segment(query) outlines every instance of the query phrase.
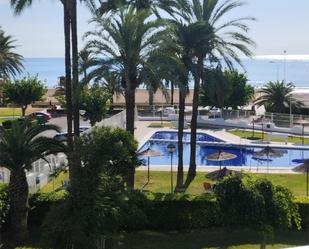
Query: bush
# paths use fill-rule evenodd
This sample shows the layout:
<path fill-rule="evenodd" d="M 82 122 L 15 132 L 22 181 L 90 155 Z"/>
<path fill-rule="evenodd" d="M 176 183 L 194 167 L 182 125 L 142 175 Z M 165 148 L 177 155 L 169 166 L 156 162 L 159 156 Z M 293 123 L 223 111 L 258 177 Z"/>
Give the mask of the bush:
<path fill-rule="evenodd" d="M 309 198 L 307 197 L 299 197 L 294 200 L 297 205 L 299 209 L 299 211 L 301 218 L 301 225 L 303 229 L 309 229 Z"/>
<path fill-rule="evenodd" d="M 114 176 L 120 176 L 125 179 L 134 172 L 135 167 L 140 166 L 142 161 L 138 159 L 136 152 L 138 145 L 137 141 L 134 138 L 134 136 L 125 130 L 118 128 L 103 127 L 94 129 L 92 132 L 85 134 L 81 137 L 81 144 L 80 148 L 81 154 L 81 158 L 84 163 L 85 168 L 89 167 L 94 176 L 95 176 L 102 171 Z"/>
<path fill-rule="evenodd" d="M 0 184 L 0 231 L 1 233 L 2 224 L 5 223 L 7 215 L 8 215 L 9 207 L 8 190 L 8 186 L 5 184 Z"/>
<path fill-rule="evenodd" d="M 41 226 L 46 215 L 53 206 L 61 203 L 65 200 L 67 196 L 67 193 L 64 189 L 60 191 L 48 193 L 37 193 L 31 196 L 29 200 L 30 212 L 29 210 L 28 224 L 31 226 Z"/>
<path fill-rule="evenodd" d="M 218 207 L 215 201 L 200 197 L 198 198 L 192 198 L 192 196 L 186 195 L 174 195 L 158 193 L 148 193 L 144 194 L 136 191 L 135 193 L 129 195 L 129 199 L 127 208 L 132 211 L 127 212 L 127 209 L 123 209 L 121 228 L 125 230 L 146 229 L 159 229 L 174 230 L 198 228 L 207 228 L 217 225 Z"/>
<path fill-rule="evenodd" d="M 146 214 L 148 218 L 147 228 L 152 229 L 160 229 L 175 230 L 186 229 L 203 228 L 207 228 L 215 226 L 218 224 L 218 212 L 217 203 L 212 201 L 204 200 L 166 200 L 164 201 L 150 201 L 150 208 L 146 210 Z"/>
<path fill-rule="evenodd" d="M 219 218 L 222 225 L 230 227 L 241 227 L 245 226 L 252 225 L 256 227 L 259 226 L 261 221 L 264 220 L 264 203 L 263 196 L 252 186 L 246 186 L 243 182 L 241 178 L 237 176 L 232 176 L 225 179 L 216 185 L 215 192 L 218 199 L 218 204 L 220 208 L 220 213 Z"/>
<path fill-rule="evenodd" d="M 215 192 L 217 196 L 220 209 L 220 215 L 222 224 L 230 227 L 241 226 L 245 226 L 257 229 L 262 229 L 266 227 L 282 228 L 280 229 L 296 227 L 297 229 L 301 229 L 300 223 L 301 219 L 298 210 L 298 206 L 293 201 L 294 198 L 292 194 L 288 189 L 281 186 L 274 186 L 269 180 L 261 179 L 254 181 L 249 178 L 243 181 L 240 176 L 235 175 L 226 178 L 216 186 Z"/>

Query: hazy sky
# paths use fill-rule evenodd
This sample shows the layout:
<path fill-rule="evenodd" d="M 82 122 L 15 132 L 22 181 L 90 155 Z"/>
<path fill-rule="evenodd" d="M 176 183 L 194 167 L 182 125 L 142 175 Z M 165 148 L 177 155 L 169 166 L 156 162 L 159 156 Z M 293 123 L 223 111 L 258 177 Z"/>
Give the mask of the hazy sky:
<path fill-rule="evenodd" d="M 255 51 L 255 55 L 262 55 L 283 54 L 283 50 L 287 50 L 287 54 L 309 54 L 309 0 L 247 0 L 247 5 L 231 13 L 231 17 L 251 16 L 257 18 L 257 22 L 249 24 L 251 28 L 250 35 L 257 44 Z M 20 16 L 14 16 L 9 4 L 10 0 L 0 0 L 0 26 L 8 33 L 14 36 L 17 41 L 19 53 L 26 57 L 63 57 L 64 53 L 63 42 L 63 10 L 59 0 L 34 0 L 33 6 L 24 11 Z M 78 21 L 79 27 L 80 45 L 82 45 L 81 37 L 89 28 L 88 20 L 90 15 L 85 6 L 79 6 Z"/>

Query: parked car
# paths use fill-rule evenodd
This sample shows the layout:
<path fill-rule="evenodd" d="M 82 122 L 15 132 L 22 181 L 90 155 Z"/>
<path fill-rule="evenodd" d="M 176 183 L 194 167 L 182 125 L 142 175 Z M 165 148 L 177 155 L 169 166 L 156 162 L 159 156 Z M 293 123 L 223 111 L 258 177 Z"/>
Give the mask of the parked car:
<path fill-rule="evenodd" d="M 42 112 L 36 111 L 38 112 L 34 112 L 28 115 L 27 114 L 25 118 L 33 120 L 36 119 L 40 119 L 38 120 L 42 119 L 44 122 L 48 122 L 52 117 L 51 114 L 50 114 L 46 112 Z"/>
<path fill-rule="evenodd" d="M 216 117 L 220 117 L 221 115 L 221 109 L 215 107 L 210 110 L 209 111 L 210 116 Z"/>
<path fill-rule="evenodd" d="M 57 133 L 54 137 L 55 140 L 63 142 L 67 141 L 68 133 L 66 132 L 60 132 L 62 133 Z M 89 129 L 91 127 L 89 126 L 80 126 L 80 133 L 81 133 Z"/>
<path fill-rule="evenodd" d="M 176 114 L 176 111 L 174 107 L 165 107 L 163 110 L 163 114 L 164 116 L 168 116 L 170 114 Z"/>
<path fill-rule="evenodd" d="M 80 126 L 80 129 L 79 129 L 81 133 L 91 128 L 91 126 Z"/>
<path fill-rule="evenodd" d="M 68 132 L 67 134 L 67 132 L 63 132 L 61 133 L 57 133 L 54 137 L 54 139 L 58 141 L 63 142 L 67 141 Z"/>

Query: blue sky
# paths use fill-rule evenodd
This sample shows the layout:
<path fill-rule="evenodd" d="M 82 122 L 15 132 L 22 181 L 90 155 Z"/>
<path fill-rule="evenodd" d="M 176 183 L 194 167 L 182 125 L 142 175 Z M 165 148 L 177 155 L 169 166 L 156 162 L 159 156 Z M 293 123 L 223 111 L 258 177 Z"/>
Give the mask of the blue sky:
<path fill-rule="evenodd" d="M 254 51 L 256 55 L 281 55 L 285 49 L 288 54 L 309 54 L 309 0 L 247 0 L 247 5 L 231 13 L 231 17 L 250 16 L 257 18 L 257 22 L 249 24 L 251 28 L 250 35 L 257 44 L 257 48 Z M 21 14 L 21 16 L 14 16 L 9 4 L 9 0 L 0 0 L 0 26 L 8 33 L 14 36 L 17 41 L 19 53 L 26 57 L 63 57 L 64 52 L 63 43 L 63 11 L 59 0 L 34 0 L 33 6 Z M 79 6 L 78 20 L 79 26 L 80 45 L 82 45 L 82 36 L 89 28 L 88 20 L 90 16 L 87 9 L 83 6 Z"/>

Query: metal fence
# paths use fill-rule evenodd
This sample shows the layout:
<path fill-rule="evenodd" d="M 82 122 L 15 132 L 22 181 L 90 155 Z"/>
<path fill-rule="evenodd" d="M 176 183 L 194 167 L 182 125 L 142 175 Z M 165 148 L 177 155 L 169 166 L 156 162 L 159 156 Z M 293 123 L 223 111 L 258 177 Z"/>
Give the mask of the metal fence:
<path fill-rule="evenodd" d="M 60 153 L 56 155 L 51 155 L 46 157 L 46 161 L 41 159 L 37 161 L 32 164 L 32 169 L 26 172 L 28 185 L 29 187 L 29 191 L 30 193 L 34 193 L 36 192 L 48 183 L 51 179 L 51 173 L 53 173 L 55 169 L 66 166 L 67 164 L 67 160 L 65 154 L 61 153 Z M 0 182 L 3 183 L 7 183 L 9 182 L 10 174 L 9 170 L 5 169 L 4 167 L 0 168 Z"/>
<path fill-rule="evenodd" d="M 270 113 L 266 112 L 264 117 L 263 118 L 264 120 L 273 122 L 276 126 L 281 127 L 292 127 L 297 125 L 301 125 L 299 124 L 300 120 L 305 120 L 309 122 L 309 115 L 288 114 L 278 113 Z"/>
<path fill-rule="evenodd" d="M 142 118 L 146 117 L 153 118 L 162 118 L 160 117 L 167 118 L 170 114 L 177 114 L 179 111 L 178 106 L 176 106 L 176 105 L 172 107 L 169 105 L 158 105 L 154 106 L 137 106 L 137 112 L 138 116 Z M 235 119 L 242 118 L 248 118 L 253 115 L 254 115 L 254 112 L 249 110 L 223 110 L 218 112 L 214 112 L 210 111 L 206 108 L 199 107 L 198 114 L 198 115 L 203 116 L 207 116 L 211 118 Z M 185 110 L 185 114 L 187 117 L 192 115 L 192 107 L 190 106 L 191 107 L 186 106 Z M 174 109 L 176 113 L 173 113 L 173 110 Z M 173 108 L 173 109 L 172 110 L 168 108 Z"/>

